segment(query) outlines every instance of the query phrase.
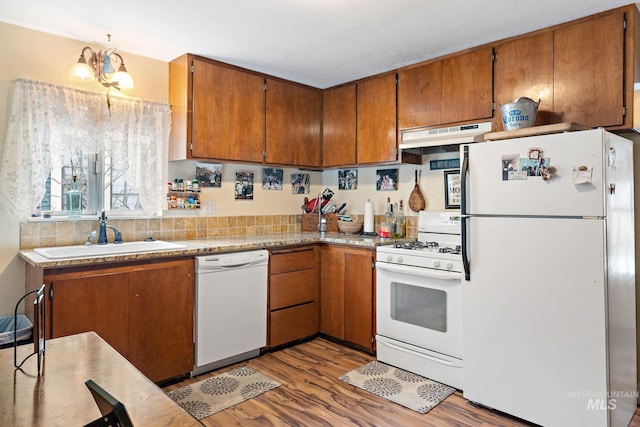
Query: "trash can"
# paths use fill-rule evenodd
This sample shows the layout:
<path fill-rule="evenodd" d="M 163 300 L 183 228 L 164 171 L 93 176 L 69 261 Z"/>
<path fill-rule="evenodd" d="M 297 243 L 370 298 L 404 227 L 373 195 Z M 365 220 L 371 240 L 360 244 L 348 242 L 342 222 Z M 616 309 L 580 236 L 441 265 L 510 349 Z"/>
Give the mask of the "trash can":
<path fill-rule="evenodd" d="M 14 315 L 8 316 L 0 316 L 0 348 L 12 346 L 14 342 Z M 15 340 L 22 341 L 29 339 L 32 333 L 33 325 L 30 319 L 25 314 L 21 314 L 16 317 L 17 331 L 17 337 Z"/>

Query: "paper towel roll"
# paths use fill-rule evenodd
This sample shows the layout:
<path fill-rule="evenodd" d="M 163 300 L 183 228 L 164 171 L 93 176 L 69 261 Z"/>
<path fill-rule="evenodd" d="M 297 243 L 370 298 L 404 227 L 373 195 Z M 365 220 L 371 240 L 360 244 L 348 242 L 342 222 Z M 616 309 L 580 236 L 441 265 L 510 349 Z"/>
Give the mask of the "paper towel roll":
<path fill-rule="evenodd" d="M 364 233 L 374 233 L 374 221 L 373 204 L 369 200 L 365 203 L 364 212 Z"/>

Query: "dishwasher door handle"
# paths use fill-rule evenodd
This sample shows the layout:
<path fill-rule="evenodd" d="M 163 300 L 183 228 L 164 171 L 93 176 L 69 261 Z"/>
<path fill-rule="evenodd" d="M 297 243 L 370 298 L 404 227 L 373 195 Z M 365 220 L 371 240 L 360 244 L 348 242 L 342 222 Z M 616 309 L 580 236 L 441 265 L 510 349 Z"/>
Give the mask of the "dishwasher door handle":
<path fill-rule="evenodd" d="M 258 251 L 254 252 L 250 252 L 234 254 L 209 255 L 196 257 L 196 269 L 198 273 L 220 272 L 246 268 L 251 268 L 256 266 L 265 265 L 268 263 L 268 256 L 266 251 Z"/>
<path fill-rule="evenodd" d="M 240 263 L 230 264 L 223 264 L 225 265 L 218 264 L 214 267 L 217 269 L 221 271 L 223 270 L 227 270 L 241 268 L 249 267 L 255 265 L 260 265 L 264 263 L 263 259 L 257 261 L 241 262 Z M 206 271 L 206 264 L 204 267 Z"/>

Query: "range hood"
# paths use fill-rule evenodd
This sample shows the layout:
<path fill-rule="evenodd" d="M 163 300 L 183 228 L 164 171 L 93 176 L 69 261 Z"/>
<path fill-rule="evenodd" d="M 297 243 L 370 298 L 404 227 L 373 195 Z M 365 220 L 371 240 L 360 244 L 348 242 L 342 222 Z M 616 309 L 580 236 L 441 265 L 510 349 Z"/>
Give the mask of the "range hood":
<path fill-rule="evenodd" d="M 416 154 L 424 154 L 447 151 L 457 151 L 460 144 L 474 143 L 484 141 L 484 134 L 491 132 L 491 122 L 484 122 L 480 123 L 441 128 L 414 130 L 402 130 L 401 141 L 399 145 L 400 150 Z"/>

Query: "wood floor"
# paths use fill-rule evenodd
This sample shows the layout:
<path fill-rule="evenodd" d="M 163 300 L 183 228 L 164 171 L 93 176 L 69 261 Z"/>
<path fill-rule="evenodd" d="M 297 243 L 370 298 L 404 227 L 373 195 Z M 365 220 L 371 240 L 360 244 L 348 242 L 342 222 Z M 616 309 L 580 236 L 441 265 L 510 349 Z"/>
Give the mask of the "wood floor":
<path fill-rule="evenodd" d="M 456 426 L 498 427 L 531 426 L 525 422 L 495 411 L 472 405 L 458 391 L 426 414 L 421 414 L 366 392 L 339 380 L 339 376 L 376 358 L 372 356 L 319 338 L 308 342 L 202 375 L 165 387 L 165 392 L 222 373 L 244 364 L 282 383 L 280 387 L 201 420 L 205 426 L 342 426 L 408 427 L 417 426 L 425 427 Z M 630 427 L 640 427 L 640 409 L 631 422 Z"/>

